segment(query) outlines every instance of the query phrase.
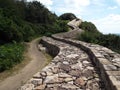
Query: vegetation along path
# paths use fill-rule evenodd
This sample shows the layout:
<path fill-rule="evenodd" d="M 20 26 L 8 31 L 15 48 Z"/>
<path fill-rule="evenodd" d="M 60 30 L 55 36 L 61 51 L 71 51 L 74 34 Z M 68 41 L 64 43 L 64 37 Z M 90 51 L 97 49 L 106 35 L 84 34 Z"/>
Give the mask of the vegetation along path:
<path fill-rule="evenodd" d="M 38 50 L 37 45 L 39 41 L 39 37 L 38 39 L 36 39 L 32 41 L 28 44 L 30 44 L 30 47 L 28 49 L 28 54 L 32 60 L 22 69 L 15 75 L 9 77 L 4 80 L 5 81 L 0 82 L 0 90 L 17 90 L 17 88 L 21 86 L 21 84 L 25 83 L 28 79 L 32 77 L 33 75 L 34 74 L 40 70 L 45 66 L 47 60 L 43 54 Z"/>

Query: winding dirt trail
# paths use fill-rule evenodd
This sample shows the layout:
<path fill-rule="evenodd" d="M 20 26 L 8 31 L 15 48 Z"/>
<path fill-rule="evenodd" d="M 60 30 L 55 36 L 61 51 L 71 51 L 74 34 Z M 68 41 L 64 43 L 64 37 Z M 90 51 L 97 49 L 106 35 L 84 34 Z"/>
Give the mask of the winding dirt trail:
<path fill-rule="evenodd" d="M 17 90 L 17 88 L 21 86 L 21 84 L 25 83 L 27 80 L 31 78 L 34 74 L 42 69 L 45 65 L 47 61 L 46 57 L 38 50 L 37 45 L 40 39 L 39 37 L 38 39 L 36 39 L 32 41 L 28 44 L 30 44 L 30 46 L 28 50 L 28 54 L 32 60 L 22 69 L 15 75 L 11 76 L 7 78 L 3 81 L 0 83 L 0 90 Z"/>

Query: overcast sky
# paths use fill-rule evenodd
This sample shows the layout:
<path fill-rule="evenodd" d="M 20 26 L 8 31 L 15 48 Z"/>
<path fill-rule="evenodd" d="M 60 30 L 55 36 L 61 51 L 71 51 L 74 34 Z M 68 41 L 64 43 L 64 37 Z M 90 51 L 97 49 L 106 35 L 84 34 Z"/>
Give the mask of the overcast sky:
<path fill-rule="evenodd" d="M 84 21 L 90 21 L 92 22 L 97 26 L 98 30 L 102 32 L 103 33 L 120 33 L 120 0 L 36 0 L 39 1 L 48 8 L 49 8 L 50 11 L 55 12 L 58 16 L 64 13 L 70 12 L 75 14 L 76 16 Z M 34 1 L 32 0 L 27 0 L 30 1 Z"/>

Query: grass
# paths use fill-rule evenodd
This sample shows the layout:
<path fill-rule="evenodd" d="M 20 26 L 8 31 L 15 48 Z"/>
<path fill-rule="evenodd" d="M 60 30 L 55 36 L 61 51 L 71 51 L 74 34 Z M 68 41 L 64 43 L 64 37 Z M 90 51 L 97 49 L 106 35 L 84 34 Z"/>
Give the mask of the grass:
<path fill-rule="evenodd" d="M 41 51 L 45 56 L 47 60 L 46 64 L 44 65 L 47 66 L 53 59 L 53 57 L 51 55 L 44 51 Z"/>
<path fill-rule="evenodd" d="M 13 66 L 14 67 L 8 70 L 6 70 L 0 73 L 0 82 L 1 82 L 7 78 L 11 76 L 13 76 L 19 73 L 20 70 L 22 70 L 32 59 L 30 57 L 28 53 L 28 50 L 29 50 L 30 44 L 29 42 L 24 44 L 25 45 L 25 51 L 24 51 L 23 56 L 24 56 L 24 60 L 21 61 L 21 63 L 15 65 L 15 66 Z M 41 51 L 45 56 L 47 60 L 45 64 L 45 66 L 48 65 L 52 61 L 53 57 L 44 51 Z M 36 38 L 33 38 L 32 40 Z M 39 38 L 38 38 L 39 39 Z M 38 41 L 37 42 L 38 42 Z M 38 43 L 37 44 L 38 44 Z"/>
<path fill-rule="evenodd" d="M 7 78 L 7 77 L 15 75 L 22 69 L 32 60 L 29 56 L 28 54 L 28 50 L 30 46 L 29 43 L 26 43 L 25 46 L 25 50 L 23 56 L 24 56 L 24 60 L 22 60 L 22 62 L 16 65 L 12 68 L 8 70 L 3 71 L 5 72 L 0 73 L 0 82 Z M 45 56 L 47 60 L 45 66 L 49 64 L 53 58 L 52 56 L 51 56 L 47 53 L 43 51 L 41 51 Z"/>
<path fill-rule="evenodd" d="M 23 57 L 24 55 L 24 60 L 22 60 L 22 62 L 16 65 L 12 68 L 8 70 L 4 70 L 6 71 L 0 73 L 0 82 L 4 80 L 6 78 L 10 76 L 12 76 L 18 73 L 19 69 L 20 70 L 28 64 L 31 60 L 31 59 L 27 54 L 29 46 L 28 44 L 25 44 L 26 50 L 24 52 Z"/>

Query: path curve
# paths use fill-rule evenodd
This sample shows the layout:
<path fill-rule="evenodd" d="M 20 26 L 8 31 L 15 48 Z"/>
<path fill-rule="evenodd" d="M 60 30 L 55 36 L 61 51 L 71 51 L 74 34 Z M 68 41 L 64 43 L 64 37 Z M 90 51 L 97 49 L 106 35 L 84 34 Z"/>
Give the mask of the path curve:
<path fill-rule="evenodd" d="M 25 83 L 28 79 L 32 77 L 35 73 L 41 70 L 45 65 L 47 60 L 45 56 L 38 50 L 37 46 L 40 39 L 41 38 L 38 38 L 34 40 L 29 43 L 30 45 L 29 49 L 28 50 L 28 55 L 33 59 L 28 63 L 30 64 L 28 64 L 21 70 L 15 75 L 11 76 L 7 78 L 3 81 L 0 83 L 0 90 L 17 90 L 17 88 L 21 86 L 21 84 Z"/>
<path fill-rule="evenodd" d="M 56 48 L 54 47 L 58 47 L 59 51 L 58 55 L 44 68 L 43 68 L 41 72 L 39 72 L 30 79 L 25 85 L 21 86 L 22 87 L 18 90 L 101 90 L 101 87 L 99 82 L 101 81 L 97 72 L 97 68 L 96 70 L 93 64 L 92 66 L 91 60 L 90 60 L 88 55 L 84 51 L 77 47 L 72 45 L 65 42 L 59 41 L 61 40 L 56 40 L 53 38 L 47 37 L 43 37 L 41 43 L 46 47 L 48 51 L 52 53 L 56 51 Z"/>

